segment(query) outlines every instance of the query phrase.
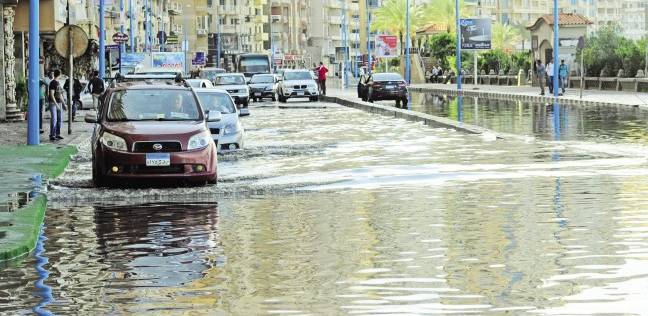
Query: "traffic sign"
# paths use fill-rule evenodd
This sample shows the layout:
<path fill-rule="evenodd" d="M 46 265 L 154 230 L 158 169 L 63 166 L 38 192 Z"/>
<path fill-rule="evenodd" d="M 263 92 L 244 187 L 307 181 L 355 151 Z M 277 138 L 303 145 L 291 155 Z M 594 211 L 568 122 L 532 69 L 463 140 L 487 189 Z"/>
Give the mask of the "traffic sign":
<path fill-rule="evenodd" d="M 112 37 L 114 43 L 120 44 L 125 43 L 129 41 L 129 37 L 128 34 L 121 32 L 116 32 Z"/>
<path fill-rule="evenodd" d="M 80 27 L 75 25 L 67 25 L 57 31 L 55 38 L 55 47 L 57 52 L 63 57 L 68 57 L 69 52 L 68 51 L 70 47 L 69 41 L 72 40 L 72 54 L 75 58 L 79 57 L 85 53 L 88 47 L 88 37 L 84 30 Z"/>
<path fill-rule="evenodd" d="M 171 34 L 167 36 L 166 40 L 166 44 L 173 45 L 177 44 L 179 43 L 179 39 L 178 35 L 174 34 Z"/>

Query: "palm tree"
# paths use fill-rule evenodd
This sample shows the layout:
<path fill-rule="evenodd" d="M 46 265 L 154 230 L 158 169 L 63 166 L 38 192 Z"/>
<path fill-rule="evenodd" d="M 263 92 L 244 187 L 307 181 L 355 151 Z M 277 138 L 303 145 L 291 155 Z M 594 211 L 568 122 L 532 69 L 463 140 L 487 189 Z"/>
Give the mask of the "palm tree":
<path fill-rule="evenodd" d="M 456 28 L 455 0 L 433 0 L 424 8 L 424 23 L 428 25 L 433 24 L 442 25 L 446 27 L 448 33 L 454 33 Z M 459 7 L 460 17 L 465 17 L 466 12 L 463 0 L 460 0 Z"/>
<path fill-rule="evenodd" d="M 518 30 L 510 25 L 498 22 L 492 25 L 492 48 L 494 49 L 506 51 L 511 51 L 515 49 L 515 45 L 520 42 L 522 38 Z"/>
<path fill-rule="evenodd" d="M 383 3 L 383 5 L 374 12 L 374 18 L 372 21 L 372 30 L 377 31 L 382 31 L 399 37 L 402 52 L 404 45 L 404 37 L 406 29 L 406 0 L 388 0 Z M 418 5 L 410 6 L 410 38 L 414 37 L 418 28 L 422 25 L 423 19 L 423 13 L 422 6 Z"/>

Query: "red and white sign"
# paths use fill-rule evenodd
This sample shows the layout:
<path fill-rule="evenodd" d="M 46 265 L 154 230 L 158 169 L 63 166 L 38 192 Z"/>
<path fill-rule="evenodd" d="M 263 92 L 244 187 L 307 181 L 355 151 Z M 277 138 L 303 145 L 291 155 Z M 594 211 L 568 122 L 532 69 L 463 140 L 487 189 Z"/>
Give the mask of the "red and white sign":
<path fill-rule="evenodd" d="M 397 36 L 389 35 L 377 35 L 375 38 L 375 48 L 376 46 L 375 55 L 378 57 L 398 57 L 398 40 Z"/>

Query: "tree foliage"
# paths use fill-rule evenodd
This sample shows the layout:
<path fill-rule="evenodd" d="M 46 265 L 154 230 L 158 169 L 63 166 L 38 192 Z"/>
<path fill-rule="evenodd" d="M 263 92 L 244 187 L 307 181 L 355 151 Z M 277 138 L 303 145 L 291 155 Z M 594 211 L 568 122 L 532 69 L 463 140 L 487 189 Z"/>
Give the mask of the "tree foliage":
<path fill-rule="evenodd" d="M 406 0 L 388 0 L 383 3 L 383 5 L 374 12 L 374 18 L 371 25 L 372 30 L 385 32 L 389 34 L 398 36 L 403 49 L 404 37 L 406 30 Z M 420 5 L 410 6 L 410 37 L 414 38 L 416 31 L 423 25 L 423 7 Z"/>
<path fill-rule="evenodd" d="M 645 41 L 635 42 L 619 35 L 618 27 L 613 26 L 600 29 L 587 40 L 585 48 L 577 54 L 578 61 L 582 53 L 587 76 L 599 77 L 602 73 L 605 76 L 616 76 L 620 68 L 624 70 L 625 77 L 634 77 L 639 69 L 645 69 L 645 61 L 646 45 Z"/>
<path fill-rule="evenodd" d="M 427 25 L 431 24 L 444 25 L 447 29 L 447 33 L 454 33 L 456 30 L 455 0 L 432 0 L 423 8 L 425 19 L 424 24 Z M 465 17 L 466 12 L 465 8 L 464 1 L 460 0 L 459 7 L 460 17 Z"/>
<path fill-rule="evenodd" d="M 503 24 L 499 22 L 492 25 L 492 48 L 498 50 L 508 51 L 512 51 L 515 49 L 515 45 L 519 43 L 522 39 L 521 35 L 517 29 L 507 24 Z"/>

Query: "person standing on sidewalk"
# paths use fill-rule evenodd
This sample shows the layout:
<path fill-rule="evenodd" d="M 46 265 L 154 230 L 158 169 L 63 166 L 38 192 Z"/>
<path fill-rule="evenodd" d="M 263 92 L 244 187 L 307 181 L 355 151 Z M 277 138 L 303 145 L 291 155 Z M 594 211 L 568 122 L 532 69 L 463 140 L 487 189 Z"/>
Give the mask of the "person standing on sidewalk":
<path fill-rule="evenodd" d="M 93 110 L 97 110 L 99 105 L 99 98 L 101 95 L 105 90 L 104 84 L 103 80 L 99 78 L 99 73 L 98 71 L 94 71 L 91 80 L 90 80 L 88 89 L 89 89 L 93 99 Z"/>
<path fill-rule="evenodd" d="M 562 93 L 563 95 L 566 91 L 566 87 L 568 86 L 569 80 L 568 82 L 569 70 L 569 66 L 565 64 L 564 58 L 561 62 L 559 69 L 559 76 L 560 84 L 562 89 Z"/>
<path fill-rule="evenodd" d="M 320 91 L 322 95 L 326 95 L 326 74 L 329 70 L 324 66 L 323 62 L 319 62 L 321 63 L 317 69 L 318 77 L 318 82 L 320 86 Z"/>
<path fill-rule="evenodd" d="M 57 68 L 54 72 L 54 77 L 51 81 L 48 87 L 49 109 L 51 114 L 50 129 L 50 133 L 49 137 L 50 141 L 54 141 L 64 139 L 60 136 L 60 132 L 62 123 L 62 113 L 63 101 L 62 86 L 59 81 L 61 73 Z"/>
<path fill-rule="evenodd" d="M 545 95 L 545 86 L 544 86 L 546 74 L 546 70 L 541 60 L 537 60 L 536 65 L 536 72 L 540 89 L 541 91 L 540 95 Z"/>
<path fill-rule="evenodd" d="M 71 107 L 73 120 L 75 119 L 77 108 L 77 104 L 81 104 L 81 93 L 83 89 L 83 87 L 79 79 L 78 78 L 74 78 L 73 80 L 74 84 L 73 85 L 73 89 L 72 102 L 68 102 Z M 67 92 L 69 88 L 70 80 L 68 77 L 64 85 L 64 90 Z"/>
<path fill-rule="evenodd" d="M 550 94 L 553 94 L 554 72 L 554 66 L 553 61 L 550 61 L 547 66 L 546 68 L 546 72 L 548 77 L 547 86 L 548 84 Z"/>

